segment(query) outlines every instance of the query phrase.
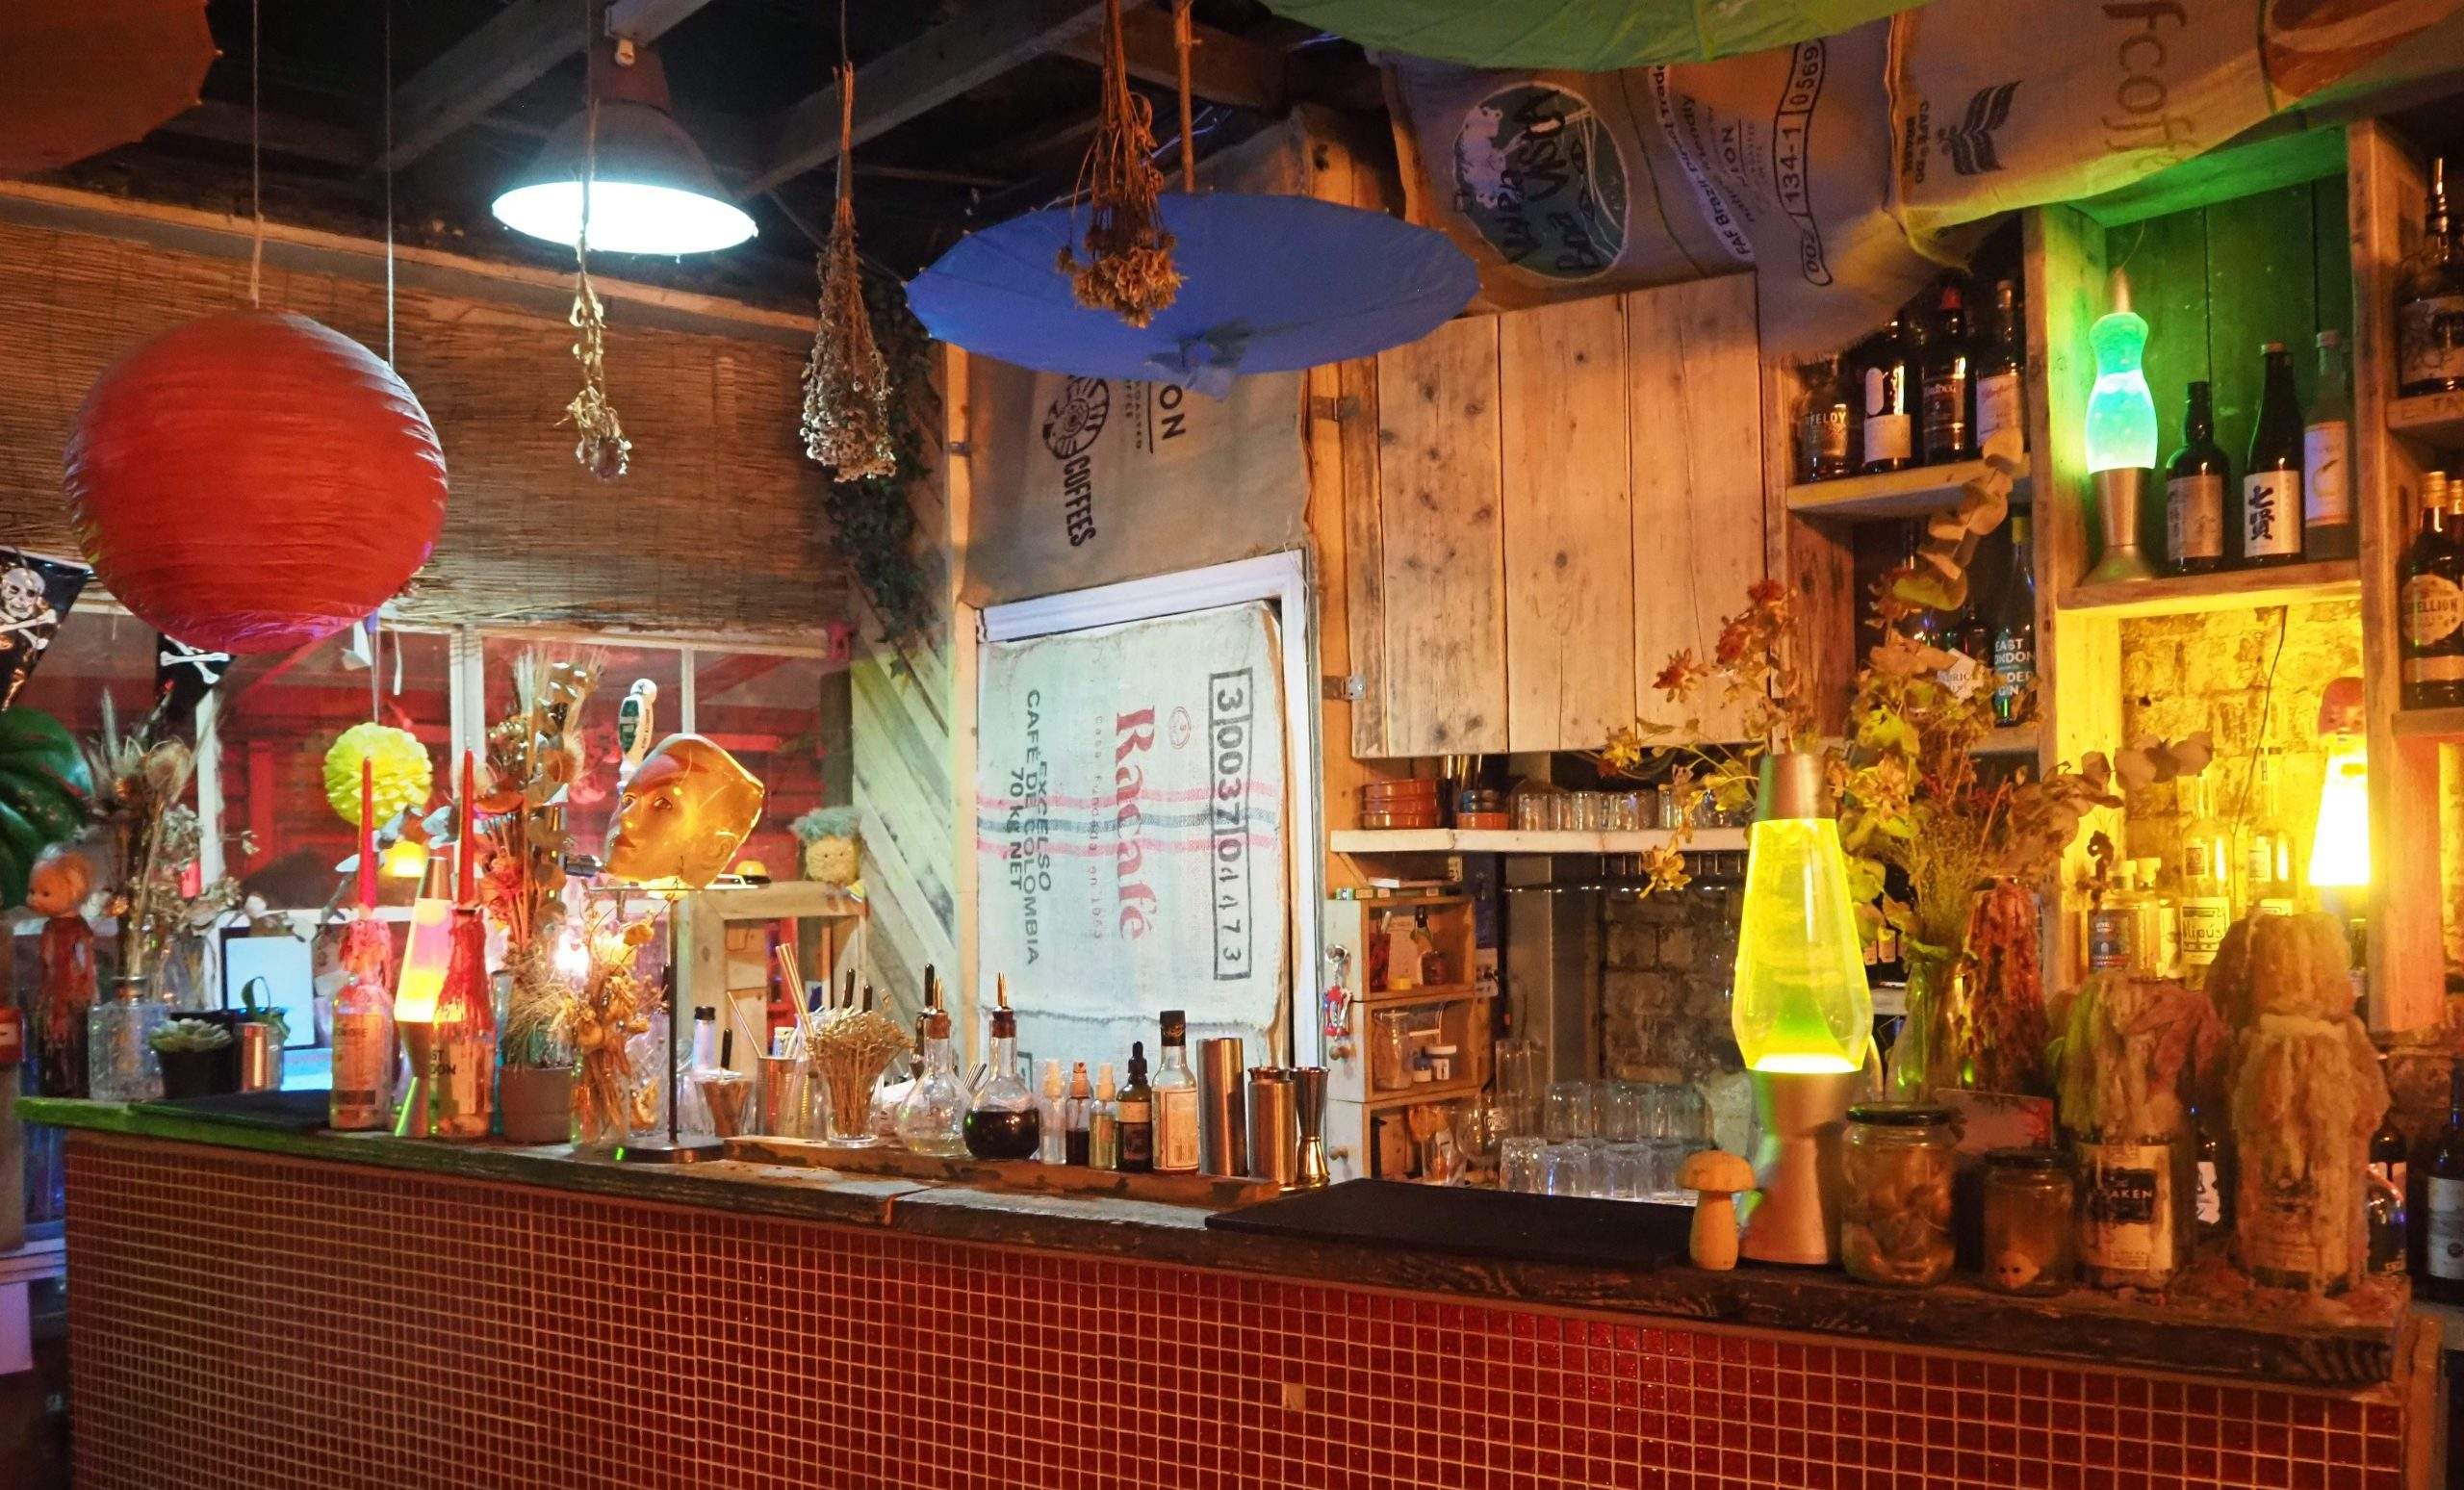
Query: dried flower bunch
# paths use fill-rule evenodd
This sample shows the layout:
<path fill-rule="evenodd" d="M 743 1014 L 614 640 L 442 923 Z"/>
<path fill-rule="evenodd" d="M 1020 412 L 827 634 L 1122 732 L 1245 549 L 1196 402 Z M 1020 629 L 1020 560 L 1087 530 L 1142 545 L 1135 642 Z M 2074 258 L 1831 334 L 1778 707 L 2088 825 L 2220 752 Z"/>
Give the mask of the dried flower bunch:
<path fill-rule="evenodd" d="M 551 660 L 527 651 L 513 665 L 517 710 L 490 730 L 486 748 L 491 788 L 478 802 L 475 819 L 482 908 L 504 932 L 513 987 L 508 1000 L 504 1045 L 509 1062 L 531 1065 L 555 1064 L 564 1046 L 575 992 L 552 953 L 565 916 L 565 860 L 574 843 L 565 817 L 567 789 L 580 773 L 579 715 L 597 681 L 601 666 L 595 658 Z"/>
<path fill-rule="evenodd" d="M 184 943 L 242 903 L 239 883 L 227 875 L 186 894 L 182 883 L 201 857 L 200 826 L 194 810 L 182 803 L 194 772 L 194 754 L 188 744 L 165 731 L 159 707 L 128 732 L 120 732 L 107 693 L 102 731 L 83 747 L 95 788 L 94 815 L 110 832 L 121 881 L 110 899 L 109 912 L 120 920 L 123 972 L 133 977 L 162 974 Z M 236 842 L 244 849 L 250 844 L 244 835 Z"/>
<path fill-rule="evenodd" d="M 633 971 L 637 956 L 656 933 L 653 916 L 626 918 L 620 905 L 598 908 L 585 916 L 581 938 L 589 964 L 569 1012 L 569 1040 L 578 1059 L 573 1096 L 578 1123 L 583 1133 L 617 1135 L 652 1122 L 656 1092 L 636 1081 L 627 1043 L 631 1037 L 646 1033 L 656 995 Z"/>
<path fill-rule="evenodd" d="M 1088 308 L 1114 312 L 1131 326 L 1142 327 L 1176 299 L 1181 278 L 1171 259 L 1174 236 L 1163 226 L 1159 208 L 1164 177 L 1151 161 L 1156 152 L 1151 105 L 1130 88 L 1118 0 L 1106 0 L 1103 32 L 1103 79 L 1099 122 L 1077 184 L 1089 202 L 1089 224 L 1083 238 L 1087 260 L 1078 260 L 1076 241 L 1060 251 L 1055 268 L 1072 278 L 1075 299 Z"/>
<path fill-rule="evenodd" d="M 897 468 L 887 423 L 891 392 L 887 365 L 878 345 L 864 297 L 856 236 L 849 158 L 853 142 L 852 122 L 856 71 L 844 61 L 838 67 L 841 130 L 836 200 L 832 230 L 817 268 L 820 284 L 819 312 L 814 344 L 807 363 L 801 428 L 808 457 L 832 469 L 834 481 L 892 476 Z"/>

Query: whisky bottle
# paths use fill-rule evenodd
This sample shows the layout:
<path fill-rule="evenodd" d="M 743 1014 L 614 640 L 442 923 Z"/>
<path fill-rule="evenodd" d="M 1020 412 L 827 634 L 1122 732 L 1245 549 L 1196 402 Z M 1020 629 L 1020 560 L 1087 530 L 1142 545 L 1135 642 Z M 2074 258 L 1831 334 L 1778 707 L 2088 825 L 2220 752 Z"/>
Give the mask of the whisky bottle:
<path fill-rule="evenodd" d="M 1925 464 L 1950 463 L 1975 456 L 1972 413 L 1973 358 L 1961 290 L 1956 280 L 1942 284 L 1921 361 L 1921 451 Z"/>
<path fill-rule="evenodd" d="M 2421 244 L 2404 260 L 2398 276 L 2395 312 L 2399 393 L 2406 397 L 2464 390 L 2464 244 L 2459 244 L 2451 221 L 2445 188 L 2443 158 L 2433 161 Z"/>
<path fill-rule="evenodd" d="M 2017 435 L 2021 449 L 2025 444 L 2025 411 L 2023 388 L 2024 338 L 2014 282 L 2005 279 L 1995 284 L 1993 308 L 1986 344 L 1978 357 L 1974 373 L 1975 445 L 1981 452 L 1997 432 L 2007 429 Z"/>
<path fill-rule="evenodd" d="M 1799 412 L 1797 446 L 1797 480 L 1816 481 L 1847 476 L 1856 469 L 1851 448 L 1855 423 L 1853 400 L 1842 378 L 1840 359 L 1835 356 L 1807 370 Z"/>
<path fill-rule="evenodd" d="M 2230 848 L 2228 836 L 2210 815 L 2205 780 L 2200 775 L 2177 778 L 2176 788 L 2181 809 L 2180 848 L 2176 864 L 2179 881 L 2178 901 L 2179 953 L 2184 978 L 2194 987 L 2203 985 L 2226 931 L 2234 919 L 2230 886 Z"/>
<path fill-rule="evenodd" d="M 1900 470 L 1912 465 L 1914 447 L 1912 405 L 1912 362 L 1903 319 L 1896 317 L 1867 344 L 1859 359 L 1861 393 L 1861 472 L 1871 474 Z"/>

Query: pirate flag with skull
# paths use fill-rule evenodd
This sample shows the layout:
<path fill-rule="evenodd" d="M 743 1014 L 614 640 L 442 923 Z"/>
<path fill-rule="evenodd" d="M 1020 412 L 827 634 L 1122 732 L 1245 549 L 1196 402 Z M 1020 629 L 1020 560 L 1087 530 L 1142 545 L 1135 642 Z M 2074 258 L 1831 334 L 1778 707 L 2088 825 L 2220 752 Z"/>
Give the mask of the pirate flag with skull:
<path fill-rule="evenodd" d="M 165 727 L 174 730 L 187 730 L 201 700 L 219 681 L 232 663 L 233 654 L 196 648 L 158 631 L 155 668 L 156 693 Z"/>
<path fill-rule="evenodd" d="M 65 615 L 93 573 L 89 565 L 0 546 L 0 710 L 9 706 L 37 667 Z"/>

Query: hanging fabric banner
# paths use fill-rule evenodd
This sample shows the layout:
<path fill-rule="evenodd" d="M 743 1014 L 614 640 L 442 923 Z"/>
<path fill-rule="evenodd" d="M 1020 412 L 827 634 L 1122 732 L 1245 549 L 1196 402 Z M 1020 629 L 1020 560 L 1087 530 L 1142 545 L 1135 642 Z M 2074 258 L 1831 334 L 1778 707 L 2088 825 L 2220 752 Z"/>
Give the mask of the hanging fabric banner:
<path fill-rule="evenodd" d="M 1004 974 L 1020 1014 L 1080 1024 L 1151 1019 L 1159 1008 L 1185 1007 L 1192 1026 L 1266 1028 L 1274 1018 L 1285 982 L 1290 911 L 1285 834 L 1286 752 L 1278 636 L 1269 606 L 1255 603 L 982 649 L 976 796 L 981 984 Z"/>

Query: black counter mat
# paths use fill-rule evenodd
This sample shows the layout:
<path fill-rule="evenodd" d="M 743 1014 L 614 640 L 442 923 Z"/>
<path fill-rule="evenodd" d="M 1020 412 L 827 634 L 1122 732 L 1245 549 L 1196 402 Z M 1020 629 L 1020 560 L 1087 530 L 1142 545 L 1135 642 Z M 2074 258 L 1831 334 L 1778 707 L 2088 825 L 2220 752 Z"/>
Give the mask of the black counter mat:
<path fill-rule="evenodd" d="M 1525 1261 L 1647 1270 L 1681 1263 L 1686 1258 L 1690 1206 L 1569 1197 L 1363 1178 L 1295 1194 L 1208 1217 L 1207 1227 L 1236 1232 L 1455 1251 Z"/>
<path fill-rule="evenodd" d="M 177 1099 L 158 1099 L 134 1105 L 145 1108 L 244 1126 L 302 1133 L 324 1128 L 329 1120 L 330 1092 L 326 1089 L 259 1092 Z"/>

